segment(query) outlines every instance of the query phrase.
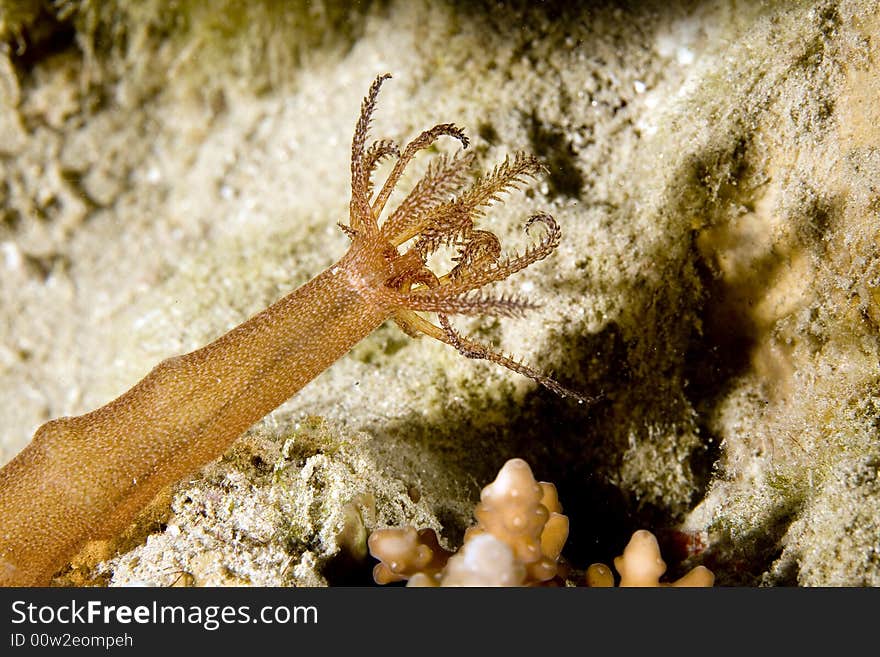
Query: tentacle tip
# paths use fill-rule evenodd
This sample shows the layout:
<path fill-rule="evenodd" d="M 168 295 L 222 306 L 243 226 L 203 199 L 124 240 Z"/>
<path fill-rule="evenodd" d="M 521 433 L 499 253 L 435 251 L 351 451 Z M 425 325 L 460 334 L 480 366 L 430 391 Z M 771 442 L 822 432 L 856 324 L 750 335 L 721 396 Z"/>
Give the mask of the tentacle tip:
<path fill-rule="evenodd" d="M 465 150 L 470 144 L 470 140 L 466 133 L 465 129 L 453 123 L 448 124 L 442 124 L 437 127 L 442 127 L 446 129 L 446 134 L 454 137 L 459 140 Z"/>
<path fill-rule="evenodd" d="M 553 229 L 558 228 L 558 225 L 553 216 L 545 212 L 539 212 L 530 216 L 525 225 L 525 229 L 527 230 L 534 224 L 540 222 Z"/>
<path fill-rule="evenodd" d="M 601 393 L 597 395 L 587 395 L 566 389 L 564 397 L 575 399 L 579 406 L 592 406 L 602 399 L 603 395 Z"/>

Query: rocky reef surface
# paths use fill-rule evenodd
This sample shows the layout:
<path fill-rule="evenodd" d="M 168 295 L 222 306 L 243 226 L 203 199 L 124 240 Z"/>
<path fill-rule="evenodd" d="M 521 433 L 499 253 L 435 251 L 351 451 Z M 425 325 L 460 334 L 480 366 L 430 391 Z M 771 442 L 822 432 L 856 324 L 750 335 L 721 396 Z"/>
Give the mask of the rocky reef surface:
<path fill-rule="evenodd" d="M 458 326 L 599 398 L 593 405 L 574 404 L 492 364 L 467 360 L 439 342 L 410 339 L 388 323 L 240 439 L 224 457 L 162 495 L 124 537 L 88 546 L 57 583 L 327 585 L 371 582 L 366 540 L 373 528 L 408 525 L 434 528 L 448 548 L 459 546 L 478 494 L 508 458 L 525 458 L 539 478 L 556 484 L 572 527 L 563 557 L 580 567 L 618 555 L 635 528 L 655 531 L 673 575 L 701 562 L 725 585 L 880 585 L 880 200 L 880 7 L 873 1 L 592 3 L 578 9 L 561 3 L 373 2 L 350 11 L 341 3 L 140 2 L 1 0 L 0 16 L 0 462 L 8 461 L 50 418 L 87 412 L 126 390 L 162 359 L 203 345 L 326 268 L 345 252 L 347 240 L 335 223 L 347 220 L 350 140 L 362 97 L 377 73 L 394 74 L 383 90 L 371 134 L 404 142 L 437 122 L 465 126 L 484 169 L 520 149 L 538 155 L 548 175 L 491 210 L 484 221 L 512 248 L 526 243 L 522 222 L 539 209 L 552 213 L 564 231 L 556 254 L 512 279 L 505 289 L 543 304 L 523 319 L 459 321 Z M 431 158 L 424 156 L 405 180 L 415 181 Z"/>

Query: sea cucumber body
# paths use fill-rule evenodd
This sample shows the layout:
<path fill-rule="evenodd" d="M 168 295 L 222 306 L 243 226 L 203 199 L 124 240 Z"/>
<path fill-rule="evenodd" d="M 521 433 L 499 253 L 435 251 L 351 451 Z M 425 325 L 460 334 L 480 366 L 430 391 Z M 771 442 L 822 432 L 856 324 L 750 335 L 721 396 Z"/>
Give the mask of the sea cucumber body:
<path fill-rule="evenodd" d="M 131 389 L 99 409 L 79 416 L 56 419 L 41 426 L 28 446 L 0 471 L 0 585 L 44 585 L 89 540 L 117 535 L 161 489 L 222 454 L 247 428 L 283 403 L 387 319 L 391 310 L 369 295 L 361 284 L 356 258 L 348 257 L 257 315 L 201 349 L 163 361 Z"/>
<path fill-rule="evenodd" d="M 457 155 L 439 158 L 379 225 L 384 208 L 410 160 L 442 137 L 453 137 L 466 149 L 469 141 L 462 129 L 451 123 L 436 124 L 401 148 L 384 138 L 367 145 L 370 122 L 381 86 L 390 74 L 377 75 L 362 103 L 351 146 L 351 190 L 349 225 L 340 225 L 353 244 L 337 264 L 264 311 L 200 350 L 162 362 L 128 392 L 92 413 L 50 421 L 38 429 L 30 445 L 0 471 L 0 585 L 46 584 L 90 539 L 117 535 L 161 489 L 220 455 L 248 427 L 284 402 L 390 317 L 411 337 L 423 334 L 447 344 L 468 358 L 489 361 L 529 378 L 561 396 L 591 401 L 525 364 L 459 333 L 449 321 L 449 314 L 516 316 L 536 305 L 527 299 L 479 292 L 547 257 L 559 244 L 561 231 L 550 214 L 535 213 L 525 225 L 542 224 L 547 234 L 523 251 L 503 256 L 497 235 L 475 227 L 485 208 L 545 168 L 536 157 L 517 152 L 469 185 L 471 157 Z M 440 276 L 429 265 L 429 257 L 443 246 L 457 250 L 454 267 Z M 382 187 L 374 187 L 373 176 L 381 160 L 390 155 L 397 158 Z M 418 314 L 423 312 L 437 313 L 439 326 Z"/>

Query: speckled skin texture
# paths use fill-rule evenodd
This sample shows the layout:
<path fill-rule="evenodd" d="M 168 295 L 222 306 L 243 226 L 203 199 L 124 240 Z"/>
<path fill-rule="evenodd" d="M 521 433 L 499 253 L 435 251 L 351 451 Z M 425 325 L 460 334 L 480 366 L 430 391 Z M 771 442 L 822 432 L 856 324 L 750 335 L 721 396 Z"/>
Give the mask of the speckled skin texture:
<path fill-rule="evenodd" d="M 38 430 L 30 444 L 0 472 L 0 585 L 42 585 L 89 540 L 116 536 L 161 489 L 222 454 L 248 427 L 284 402 L 384 321 L 392 309 L 376 303 L 352 282 L 364 277 L 351 265 L 364 259 L 351 256 L 202 349 L 163 361 L 133 388 L 103 407 L 87 414 L 50 421 Z"/>

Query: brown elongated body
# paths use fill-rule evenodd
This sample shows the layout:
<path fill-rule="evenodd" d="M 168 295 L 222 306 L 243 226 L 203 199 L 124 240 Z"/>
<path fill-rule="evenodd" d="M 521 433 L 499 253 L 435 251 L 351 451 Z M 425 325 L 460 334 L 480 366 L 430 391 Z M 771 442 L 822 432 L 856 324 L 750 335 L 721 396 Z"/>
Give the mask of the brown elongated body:
<path fill-rule="evenodd" d="M 108 404 L 85 415 L 54 420 L 40 427 L 30 444 L 0 471 L 0 582 L 6 585 L 42 584 L 80 549 L 85 540 L 116 535 L 130 523 L 132 518 L 163 487 L 222 454 L 247 428 L 284 402 L 388 318 L 390 309 L 374 304 L 352 285 L 356 275 L 340 263 L 220 338 L 197 351 L 163 361 L 130 390 Z M 76 464 L 89 464 L 85 471 Z"/>
<path fill-rule="evenodd" d="M 199 350 L 161 362 L 135 386 L 105 406 L 84 415 L 53 420 L 38 428 L 30 444 L 0 471 L 0 585 L 44 585 L 88 540 L 112 536 L 123 530 L 159 490 L 222 454 L 247 428 L 288 399 L 391 316 L 409 335 L 425 334 L 450 344 L 468 357 L 490 360 L 527 376 L 562 395 L 585 399 L 532 368 L 460 335 L 450 324 L 447 313 L 516 315 L 534 305 L 516 298 L 484 296 L 477 291 L 548 256 L 559 243 L 559 229 L 550 215 L 538 214 L 526 224 L 543 223 L 548 235 L 522 253 L 502 258 L 496 236 L 474 227 L 473 222 L 500 193 L 541 169 L 535 158 L 517 154 L 450 200 L 448 195 L 464 182 L 469 157 L 441 158 L 380 227 L 377 221 L 391 192 L 412 156 L 446 134 L 468 144 L 461 129 L 445 123 L 423 132 L 402 151 L 384 139 L 365 148 L 369 122 L 381 84 L 388 76 L 378 77 L 364 101 L 352 144 L 350 225 L 343 227 L 353 244 L 338 263 L 249 320 Z M 457 266 L 439 277 L 425 265 L 429 254 L 445 244 L 458 247 Z M 398 159 L 383 187 L 374 195 L 371 176 L 380 159 L 395 154 Z M 438 313 L 439 327 L 418 314 L 418 310 Z M 401 253 L 400 246 L 411 239 L 411 246 Z"/>

